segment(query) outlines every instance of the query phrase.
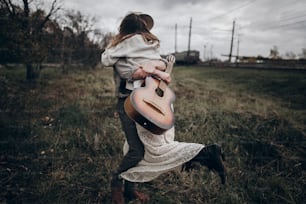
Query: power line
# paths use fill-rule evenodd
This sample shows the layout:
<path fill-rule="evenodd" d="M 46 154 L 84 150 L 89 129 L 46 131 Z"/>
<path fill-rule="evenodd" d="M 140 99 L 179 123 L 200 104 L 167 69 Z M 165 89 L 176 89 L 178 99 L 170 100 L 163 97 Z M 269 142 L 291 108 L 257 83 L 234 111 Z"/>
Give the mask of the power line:
<path fill-rule="evenodd" d="M 280 20 L 277 20 L 271 21 L 267 23 L 262 23 L 254 22 L 248 25 L 242 26 L 243 30 L 244 29 L 248 27 L 255 27 L 259 28 L 263 30 L 267 30 L 279 28 L 285 27 L 289 27 L 292 25 L 300 24 L 306 21 L 306 14 L 302 14 L 304 15 L 294 16 L 292 16 L 292 17 Z"/>
<path fill-rule="evenodd" d="M 229 36 L 232 30 L 231 40 L 231 44 L 230 53 L 228 56 L 230 60 L 232 56 L 232 52 L 234 45 L 234 39 L 238 41 L 237 50 L 237 55 L 239 52 L 239 45 L 241 42 L 238 35 L 236 34 L 234 29 L 243 29 L 250 27 L 259 29 L 264 31 L 267 30 L 291 28 L 306 24 L 306 13 L 301 11 L 303 8 L 303 3 L 300 8 L 294 7 L 296 5 L 289 2 L 282 2 L 275 11 L 278 12 L 273 16 L 279 19 L 271 20 L 269 21 L 266 17 L 264 22 L 258 21 L 252 22 L 249 25 L 241 26 L 236 25 L 236 27 L 232 29 L 220 29 L 216 27 L 204 30 L 204 24 L 197 24 L 193 26 L 193 29 L 200 29 L 205 32 L 206 37 L 211 36 L 216 36 L 211 32 L 226 32 Z M 251 0 L 242 4 L 237 4 L 233 7 L 225 12 L 214 16 L 204 20 L 204 22 L 209 21 L 213 21 L 228 15 L 238 10 L 246 7 L 259 1 L 255 0 Z M 206 50 L 206 45 L 204 45 L 204 53 L 203 58 L 205 58 Z M 188 27 L 187 24 L 186 26 L 182 26 L 184 29 Z M 284 8 L 287 10 L 284 16 Z M 255 5 L 250 7 L 255 9 Z M 294 12 L 292 11 L 298 10 L 298 12 Z M 237 23 L 234 20 L 233 24 Z M 189 26 L 189 33 L 190 29 L 191 24 Z M 290 7 L 289 8 L 289 4 L 293 6 Z M 188 51 L 190 48 L 188 44 Z M 190 36 L 189 39 L 190 41 Z"/>
<path fill-rule="evenodd" d="M 289 16 L 292 14 L 294 15 L 296 14 L 300 14 L 305 13 L 306 8 L 306 4 L 302 5 L 301 6 L 288 9 L 288 7 L 286 7 L 284 8 L 288 10 L 283 11 L 282 14 L 284 17 Z M 291 3 L 291 5 L 297 5 L 292 3 Z"/>
<path fill-rule="evenodd" d="M 220 18 L 229 14 L 235 11 L 250 5 L 251 4 L 256 2 L 258 0 L 253 0 L 246 2 L 246 3 L 232 9 L 227 11 L 227 12 L 224 13 L 216 16 L 212 17 L 206 21 L 211 21 L 216 19 L 219 18 Z"/>
<path fill-rule="evenodd" d="M 271 28 L 264 29 L 266 30 L 270 30 L 280 28 L 284 28 L 296 25 L 303 25 L 305 23 L 306 25 L 306 19 L 305 19 L 301 21 L 298 21 L 290 23 L 285 24 L 281 24 L 274 26 L 269 27 Z"/>
<path fill-rule="evenodd" d="M 285 20 L 281 21 L 278 21 L 270 22 L 266 24 L 252 24 L 248 26 L 244 26 L 243 28 L 254 26 L 255 26 L 263 30 L 269 30 L 273 29 L 289 27 L 293 25 L 304 24 L 302 23 L 306 22 L 306 17 L 305 19 L 301 19 L 289 22 Z"/>
<path fill-rule="evenodd" d="M 289 27 L 292 25 L 300 24 L 304 22 L 306 20 L 306 16 L 305 11 L 306 7 L 291 7 L 288 11 L 288 5 L 296 5 L 291 2 L 287 2 L 286 4 L 279 8 L 281 9 L 278 10 L 285 8 L 287 9 L 286 13 L 288 14 L 280 16 L 280 19 L 278 19 L 271 21 L 267 22 L 266 20 L 264 23 L 254 22 L 248 25 L 244 26 L 243 27 L 243 28 L 257 26 L 255 27 L 260 28 L 264 30 L 267 30 L 279 28 Z M 306 4 L 301 5 L 304 6 L 306 6 Z M 295 12 L 298 10 L 299 10 L 299 12 Z M 293 15 L 288 15 L 290 13 Z"/>
<path fill-rule="evenodd" d="M 209 21 L 214 20 L 218 18 L 220 18 L 229 14 L 235 11 L 248 6 L 251 4 L 255 3 L 258 0 L 251 0 L 234 8 L 222 14 L 218 15 L 217 15 L 206 20 L 204 21 Z M 230 32 L 231 30 L 232 29 L 224 30 L 226 29 L 221 29 L 215 28 L 213 29 L 219 31 L 223 31 Z M 181 25 L 183 26 L 179 26 L 182 28 L 189 28 L 190 25 Z M 200 27 L 198 26 L 194 26 L 195 28 Z"/>
<path fill-rule="evenodd" d="M 291 17 L 281 20 L 284 21 L 288 21 L 289 19 L 289 21 L 294 19 L 298 19 L 303 17 L 306 17 L 306 14 L 304 13 L 301 15 L 291 16 Z M 306 19 L 306 18 L 305 18 L 305 19 Z"/>

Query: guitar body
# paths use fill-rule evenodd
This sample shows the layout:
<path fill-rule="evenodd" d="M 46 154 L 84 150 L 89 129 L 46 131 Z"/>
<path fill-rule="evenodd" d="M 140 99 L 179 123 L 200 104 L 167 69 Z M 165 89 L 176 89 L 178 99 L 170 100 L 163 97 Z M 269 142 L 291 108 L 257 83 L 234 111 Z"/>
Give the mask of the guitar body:
<path fill-rule="evenodd" d="M 147 77 L 145 80 L 145 86 L 135 89 L 125 101 L 124 107 L 126 112 L 128 116 L 143 127 L 155 134 L 161 134 L 172 127 L 174 124 L 174 114 L 171 106 L 175 99 L 175 95 L 172 90 L 168 86 L 160 95 L 156 90 L 158 89 L 160 81 L 152 77 Z"/>

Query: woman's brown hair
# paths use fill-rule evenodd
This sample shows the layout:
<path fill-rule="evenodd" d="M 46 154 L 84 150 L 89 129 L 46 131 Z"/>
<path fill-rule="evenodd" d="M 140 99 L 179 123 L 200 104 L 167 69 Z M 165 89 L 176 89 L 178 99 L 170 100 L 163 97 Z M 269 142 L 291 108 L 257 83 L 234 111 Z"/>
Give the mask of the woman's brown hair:
<path fill-rule="evenodd" d="M 112 47 L 118 45 L 118 44 L 126 39 L 131 37 L 137 34 L 140 34 L 143 38 L 145 42 L 150 43 L 158 42 L 158 47 L 159 45 L 159 40 L 156 36 L 151 33 L 147 24 L 145 20 L 141 18 L 142 17 L 138 14 L 134 13 L 131 13 L 124 17 L 124 18 L 121 23 L 119 28 L 119 32 L 112 40 L 109 47 Z"/>

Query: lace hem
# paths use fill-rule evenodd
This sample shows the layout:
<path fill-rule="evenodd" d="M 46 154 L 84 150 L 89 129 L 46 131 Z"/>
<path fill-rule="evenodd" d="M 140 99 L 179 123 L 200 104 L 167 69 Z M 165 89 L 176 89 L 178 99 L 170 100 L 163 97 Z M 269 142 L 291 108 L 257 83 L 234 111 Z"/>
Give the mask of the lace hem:
<path fill-rule="evenodd" d="M 172 128 L 161 135 L 155 135 L 141 127 L 142 126 L 137 126 L 138 133 L 140 138 L 143 143 L 145 148 L 145 152 L 144 159 L 135 167 L 129 169 L 121 174 L 121 177 L 126 180 L 133 182 L 147 182 L 152 180 L 164 173 L 175 169 L 193 158 L 204 148 L 204 144 L 182 142 L 174 141 L 174 128 Z M 126 153 L 128 149 L 128 145 L 125 141 L 124 149 L 124 153 Z"/>

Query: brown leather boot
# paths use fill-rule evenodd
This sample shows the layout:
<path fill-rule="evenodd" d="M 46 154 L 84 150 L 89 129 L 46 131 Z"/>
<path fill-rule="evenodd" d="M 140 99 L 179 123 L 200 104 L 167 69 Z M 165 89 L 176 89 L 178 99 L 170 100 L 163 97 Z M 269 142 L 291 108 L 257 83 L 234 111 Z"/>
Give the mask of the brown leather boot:
<path fill-rule="evenodd" d="M 124 198 L 123 196 L 123 192 L 122 188 L 118 187 L 112 187 L 111 191 L 112 197 L 112 203 L 115 204 L 125 204 Z"/>
<path fill-rule="evenodd" d="M 127 203 L 128 202 L 134 200 L 138 200 L 142 203 L 146 203 L 149 202 L 150 199 L 148 195 L 137 190 L 132 190 L 134 191 L 127 193 L 128 192 L 124 192 L 124 197 Z"/>
<path fill-rule="evenodd" d="M 149 201 L 150 200 L 149 196 L 144 193 L 141 192 L 135 189 L 135 183 L 127 181 L 125 181 L 124 197 L 127 203 L 128 202 L 132 200 L 138 199 L 141 203 L 145 203 Z"/>
<path fill-rule="evenodd" d="M 115 204 L 125 204 L 123 193 L 123 186 L 122 181 L 117 178 L 113 178 L 111 184 L 111 189 L 112 203 Z"/>

